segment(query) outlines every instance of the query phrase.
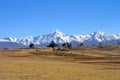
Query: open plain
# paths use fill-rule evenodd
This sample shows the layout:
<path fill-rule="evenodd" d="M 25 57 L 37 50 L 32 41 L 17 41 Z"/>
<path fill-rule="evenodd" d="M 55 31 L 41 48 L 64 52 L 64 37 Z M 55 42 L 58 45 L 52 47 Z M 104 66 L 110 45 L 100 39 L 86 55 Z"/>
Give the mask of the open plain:
<path fill-rule="evenodd" d="M 52 51 L 52 48 L 43 48 L 25 49 L 1 49 L 0 52 L 0 80 L 120 80 L 120 50 L 119 48 L 115 49 L 110 49 L 94 47 L 85 48 L 83 47 L 74 47 L 68 51 L 58 52 L 60 51 Z M 58 55 L 59 53 L 62 54 L 69 54 L 67 55 Z M 68 55 L 71 54 L 73 55 Z"/>

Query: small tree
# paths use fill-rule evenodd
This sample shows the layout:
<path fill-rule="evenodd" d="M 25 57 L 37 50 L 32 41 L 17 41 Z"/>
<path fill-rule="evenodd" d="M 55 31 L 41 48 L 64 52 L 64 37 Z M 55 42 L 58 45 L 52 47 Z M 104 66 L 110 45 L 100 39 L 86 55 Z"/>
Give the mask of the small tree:
<path fill-rule="evenodd" d="M 99 43 L 99 46 L 102 46 L 102 43 Z"/>
<path fill-rule="evenodd" d="M 73 48 L 72 47 L 72 44 L 71 43 L 67 43 L 68 50 L 69 49 Z"/>
<path fill-rule="evenodd" d="M 30 48 L 34 48 L 34 44 L 32 42 L 29 46 Z"/>
<path fill-rule="evenodd" d="M 53 49 L 53 51 L 55 51 L 55 47 L 58 45 L 53 41 L 51 41 L 50 45 L 46 47 L 52 47 Z"/>
<path fill-rule="evenodd" d="M 67 48 L 66 43 L 64 43 L 62 44 L 63 50 L 67 50 L 65 49 Z"/>
<path fill-rule="evenodd" d="M 80 42 L 80 46 L 83 46 L 85 44 L 81 43 Z"/>

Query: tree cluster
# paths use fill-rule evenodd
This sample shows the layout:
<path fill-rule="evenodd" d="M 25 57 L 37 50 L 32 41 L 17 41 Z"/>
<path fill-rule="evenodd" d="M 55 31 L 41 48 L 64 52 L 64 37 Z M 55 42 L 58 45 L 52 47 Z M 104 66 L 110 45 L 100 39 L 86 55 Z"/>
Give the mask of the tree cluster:
<path fill-rule="evenodd" d="M 66 51 L 67 47 L 69 49 L 73 48 L 72 47 L 71 43 L 63 43 L 62 46 L 63 47 L 64 47 Z"/>
<path fill-rule="evenodd" d="M 48 47 L 52 47 L 53 49 L 53 51 L 55 51 L 55 47 L 58 45 L 53 41 L 51 41 L 50 45 L 46 46 Z"/>
<path fill-rule="evenodd" d="M 71 43 L 63 43 L 62 45 L 62 49 L 58 48 L 60 50 L 65 50 L 73 48 L 72 47 Z M 54 41 L 50 41 L 52 42 L 46 47 L 52 47 L 53 49 L 53 51 L 55 51 L 55 47 L 58 47 L 58 43 L 57 45 Z M 59 45 L 59 47 L 60 47 L 60 46 Z"/>

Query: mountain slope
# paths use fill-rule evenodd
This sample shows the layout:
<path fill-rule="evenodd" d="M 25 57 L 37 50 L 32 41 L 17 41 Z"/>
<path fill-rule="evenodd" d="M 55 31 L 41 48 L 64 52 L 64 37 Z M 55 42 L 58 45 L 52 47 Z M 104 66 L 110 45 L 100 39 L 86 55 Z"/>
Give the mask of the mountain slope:
<path fill-rule="evenodd" d="M 27 47 L 25 45 L 14 42 L 0 42 L 0 48 L 22 48 Z"/>
<path fill-rule="evenodd" d="M 32 36 L 28 36 L 20 39 L 8 37 L 9 38 L 2 38 L 1 37 L 0 42 L 14 42 L 19 44 L 23 44 L 28 46 L 30 43 L 33 43 L 37 46 L 47 46 L 53 39 L 56 43 L 60 44 L 68 42 L 73 44 L 71 45 L 79 45 L 80 43 L 84 43 L 86 45 L 96 44 L 103 43 L 105 44 L 110 43 L 119 43 L 120 41 L 120 34 L 107 34 L 104 32 L 99 31 L 93 32 L 89 34 L 73 35 L 69 36 L 63 33 L 58 30 L 55 30 L 50 33 L 51 34 L 36 36 L 37 37 Z"/>

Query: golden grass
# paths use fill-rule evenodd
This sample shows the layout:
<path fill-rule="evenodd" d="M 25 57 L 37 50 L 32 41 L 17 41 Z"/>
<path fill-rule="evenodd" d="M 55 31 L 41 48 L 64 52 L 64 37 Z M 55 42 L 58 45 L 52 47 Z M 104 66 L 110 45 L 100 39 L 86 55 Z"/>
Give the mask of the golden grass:
<path fill-rule="evenodd" d="M 13 49 L 9 50 L 1 50 L 0 53 L 0 80 L 120 80 L 120 64 L 112 63 L 103 63 L 99 64 L 98 62 L 111 61 L 113 60 L 103 60 L 105 59 L 99 60 L 95 60 L 97 59 L 91 60 L 83 60 L 83 61 L 76 59 L 62 56 L 48 55 L 36 55 L 30 54 L 30 52 L 34 52 L 37 50 L 35 49 Z M 41 52 L 49 52 L 53 49 L 48 48 L 50 49 L 41 49 Z M 93 63 L 89 63 L 88 65 L 88 62 L 95 62 Z M 120 60 L 115 60 L 119 62 Z M 70 60 L 71 59 L 73 60 Z"/>

